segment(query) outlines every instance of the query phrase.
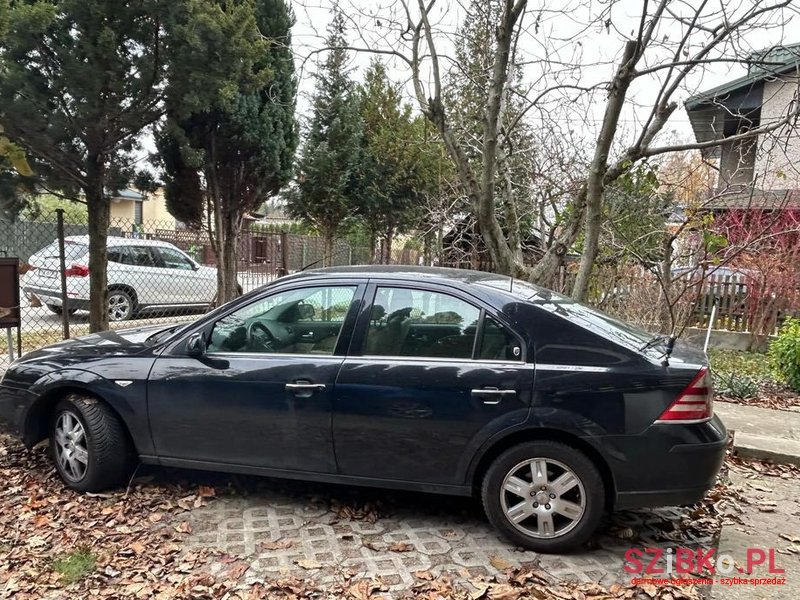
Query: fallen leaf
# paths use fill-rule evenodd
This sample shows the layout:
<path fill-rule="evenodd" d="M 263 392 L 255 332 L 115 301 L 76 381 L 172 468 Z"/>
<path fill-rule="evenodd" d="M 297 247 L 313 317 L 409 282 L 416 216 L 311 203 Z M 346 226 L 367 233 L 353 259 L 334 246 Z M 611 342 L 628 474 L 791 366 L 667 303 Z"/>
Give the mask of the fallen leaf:
<path fill-rule="evenodd" d="M 417 571 L 412 574 L 416 577 L 416 578 L 428 581 L 432 581 L 434 578 L 433 574 L 429 571 Z"/>
<path fill-rule="evenodd" d="M 507 584 L 495 584 L 490 586 L 486 597 L 492 600 L 516 600 L 520 598 L 525 591 L 525 589 L 513 587 Z"/>
<path fill-rule="evenodd" d="M 401 542 L 397 542 L 390 545 L 388 548 L 389 551 L 401 553 L 404 552 L 409 552 L 414 550 L 414 547 L 410 544 Z"/>
<path fill-rule="evenodd" d="M 286 549 L 294 545 L 293 541 L 281 539 L 271 542 L 262 542 L 260 545 L 261 550 L 269 551 L 273 550 Z"/>
<path fill-rule="evenodd" d="M 381 590 L 381 585 L 371 580 L 361 580 L 350 586 L 347 590 L 348 595 L 357 600 L 367 600 L 372 597 L 373 592 Z"/>
<path fill-rule="evenodd" d="M 237 563 L 236 563 L 228 569 L 226 573 L 226 577 L 234 581 L 238 581 L 251 566 L 247 563 L 242 561 Z"/>
<path fill-rule="evenodd" d="M 298 559 L 293 562 L 299 566 L 304 569 L 309 570 L 314 570 L 322 568 L 322 565 L 318 562 L 312 559 Z"/>
<path fill-rule="evenodd" d="M 208 498 L 216 496 L 216 489 L 212 486 L 205 486 L 201 485 L 198 489 L 198 495 L 202 498 Z"/>
<path fill-rule="evenodd" d="M 511 563 L 501 557 L 493 554 L 490 558 L 490 564 L 496 569 L 500 571 L 504 571 L 513 567 Z"/>

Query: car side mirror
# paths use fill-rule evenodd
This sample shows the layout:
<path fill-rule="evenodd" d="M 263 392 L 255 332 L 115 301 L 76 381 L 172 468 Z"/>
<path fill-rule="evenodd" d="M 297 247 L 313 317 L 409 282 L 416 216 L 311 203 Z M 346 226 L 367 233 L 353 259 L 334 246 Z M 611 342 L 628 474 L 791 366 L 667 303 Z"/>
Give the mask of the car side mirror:
<path fill-rule="evenodd" d="M 198 358 L 204 356 L 206 349 L 205 339 L 202 332 L 195 332 L 189 336 L 186 346 L 186 352 L 188 356 Z"/>

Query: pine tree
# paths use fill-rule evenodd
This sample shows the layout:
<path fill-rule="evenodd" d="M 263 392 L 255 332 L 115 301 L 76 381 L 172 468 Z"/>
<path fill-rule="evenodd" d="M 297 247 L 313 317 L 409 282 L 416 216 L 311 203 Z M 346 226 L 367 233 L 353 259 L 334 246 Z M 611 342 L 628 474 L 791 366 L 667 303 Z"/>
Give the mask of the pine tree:
<path fill-rule="evenodd" d="M 360 112 L 363 123 L 362 158 L 360 167 L 358 212 L 362 219 L 372 245 L 374 259 L 378 262 L 389 263 L 393 238 L 417 224 L 423 212 L 424 199 L 435 185 L 435 175 L 431 168 L 434 164 L 427 155 L 430 149 L 425 136 L 425 124 L 422 119 L 413 117 L 410 106 L 402 103 L 399 86 L 389 81 L 384 64 L 376 59 L 370 66 L 360 89 Z M 379 238 L 382 242 L 382 250 L 376 257 L 375 242 Z"/>
<path fill-rule="evenodd" d="M 357 203 L 357 179 L 360 160 L 361 121 L 357 99 L 348 72 L 348 53 L 346 49 L 344 16 L 337 4 L 334 9 L 326 40 L 327 51 L 325 59 L 316 77 L 317 82 L 313 102 L 313 114 L 308 134 L 299 161 L 296 188 L 288 199 L 288 210 L 294 217 L 302 219 L 317 229 L 325 240 L 325 264 L 332 264 L 334 238 L 345 220 L 354 215 Z"/>
<path fill-rule="evenodd" d="M 179 80 L 210 77 L 209 73 L 218 72 L 217 80 L 210 83 L 221 92 L 206 104 L 197 104 L 194 97 L 173 91 L 168 102 L 169 119 L 158 137 L 160 160 L 165 172 L 167 204 L 170 212 L 178 218 L 196 226 L 207 225 L 218 266 L 218 300 L 222 303 L 238 295 L 237 270 L 237 245 L 245 216 L 278 192 L 290 180 L 297 137 L 294 116 L 295 81 L 290 34 L 293 18 L 285 0 L 241 0 L 235 3 L 209 0 L 208 11 L 216 17 L 207 21 L 211 29 L 204 36 L 207 59 L 196 63 L 195 70 L 187 73 L 183 60 L 173 62 L 179 90 L 188 88 L 188 82 Z M 237 75 L 229 74 L 229 63 L 249 65 Z M 214 50 L 219 45 L 222 55 Z"/>
<path fill-rule="evenodd" d="M 165 41 L 163 23 L 167 21 L 168 4 L 154 0 L 121 3 L 115 0 L 34 0 L 23 2 L 0 1 L 0 18 L 6 31 L 0 43 L 0 116 L 9 139 L 24 149 L 34 164 L 37 178 L 50 188 L 64 191 L 69 195 L 83 194 L 89 207 L 90 329 L 96 331 L 107 328 L 106 291 L 106 241 L 110 215 L 109 195 L 125 186 L 133 175 L 131 157 L 142 129 L 162 115 L 160 102 L 165 72 L 163 60 Z"/>

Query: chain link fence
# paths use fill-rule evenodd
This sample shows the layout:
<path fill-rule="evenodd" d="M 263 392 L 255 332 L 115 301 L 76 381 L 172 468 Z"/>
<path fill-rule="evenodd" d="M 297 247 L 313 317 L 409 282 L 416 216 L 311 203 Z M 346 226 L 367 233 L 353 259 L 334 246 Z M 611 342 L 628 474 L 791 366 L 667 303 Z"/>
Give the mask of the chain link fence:
<path fill-rule="evenodd" d="M 133 219 L 112 219 L 108 240 L 108 308 L 110 329 L 117 329 L 194 320 L 216 303 L 217 279 L 215 254 L 206 232 L 182 228 L 173 221 L 145 221 L 137 224 Z M 23 353 L 64 339 L 65 321 L 71 338 L 88 333 L 89 302 L 88 225 L 81 223 L 64 223 L 64 270 L 60 266 L 58 223 L 55 214 L 35 221 L 20 220 L 12 222 L 0 220 L 0 255 L 20 259 L 21 343 Z M 237 278 L 244 293 L 269 283 L 282 274 L 296 272 L 306 267 L 321 267 L 325 261 L 325 243 L 321 237 L 277 232 L 270 225 L 253 222 L 246 224 L 237 244 Z M 338 266 L 370 263 L 372 254 L 369 248 L 353 246 L 342 240 L 336 240 L 330 264 Z M 394 264 L 420 264 L 421 254 L 413 249 L 395 249 L 390 260 Z M 6 367 L 11 359 L 3 336 L 0 345 L 0 370 Z M 62 271 L 66 290 L 62 292 Z M 15 346 L 17 342 L 15 332 L 11 337 Z"/>

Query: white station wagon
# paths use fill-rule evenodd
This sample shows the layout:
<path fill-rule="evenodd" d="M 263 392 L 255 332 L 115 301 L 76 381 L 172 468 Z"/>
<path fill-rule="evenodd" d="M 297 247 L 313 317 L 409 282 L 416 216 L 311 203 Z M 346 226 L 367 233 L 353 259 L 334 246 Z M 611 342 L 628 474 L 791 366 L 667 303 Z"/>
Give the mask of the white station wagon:
<path fill-rule="evenodd" d="M 108 237 L 108 303 L 109 321 L 120 321 L 129 319 L 139 312 L 169 308 L 203 308 L 213 303 L 216 293 L 217 279 L 216 268 L 200 265 L 174 245 L 161 241 L 112 237 Z M 36 298 L 55 314 L 63 311 L 60 286 L 58 241 L 55 242 L 31 256 L 29 262 L 34 269 L 24 277 L 23 292 L 30 298 Z M 68 299 L 66 309 L 71 313 L 79 309 L 89 310 L 89 255 L 88 236 L 71 236 L 65 238 L 65 269 Z"/>

